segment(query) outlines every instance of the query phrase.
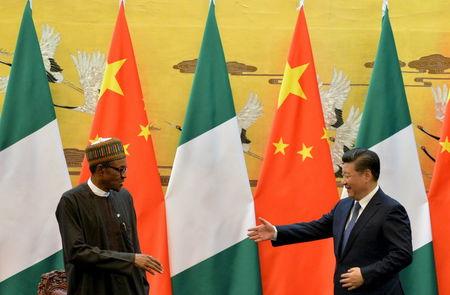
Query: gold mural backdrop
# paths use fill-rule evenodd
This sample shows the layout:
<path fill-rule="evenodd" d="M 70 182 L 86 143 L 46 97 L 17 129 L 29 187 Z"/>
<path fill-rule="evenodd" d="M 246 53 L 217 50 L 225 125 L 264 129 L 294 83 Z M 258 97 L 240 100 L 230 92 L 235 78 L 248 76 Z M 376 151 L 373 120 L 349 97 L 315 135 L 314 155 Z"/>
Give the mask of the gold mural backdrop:
<path fill-rule="evenodd" d="M 118 9 L 118 0 L 33 0 L 33 15 L 45 61 L 67 161 L 73 184 L 77 184 L 84 148 L 87 142 L 107 53 Z M 127 0 L 126 13 L 132 38 L 149 119 L 152 123 L 152 133 L 159 169 L 164 185 L 167 184 L 184 117 L 209 4 L 209 0 Z M 270 129 L 283 71 L 297 15 L 297 0 L 216 0 L 216 14 L 229 71 L 236 109 L 241 116 L 242 138 L 250 180 L 255 186 Z M 347 139 L 357 127 L 367 91 L 381 28 L 381 0 L 350 1 L 346 0 L 305 0 L 305 8 L 322 96 L 326 106 L 325 115 L 335 112 L 338 119 L 330 123 L 333 137 L 330 145 L 337 156 L 352 142 Z M 390 1 L 389 10 L 416 136 L 425 184 L 429 186 L 434 164 L 432 158 L 438 149 L 437 141 L 430 135 L 439 135 L 443 117 L 440 112 L 448 91 L 447 84 L 450 79 L 450 0 L 411 0 L 407 1 Z M 0 104 L 2 103 L 25 1 L 0 0 Z M 339 179 L 339 166 L 336 162 L 335 171 Z"/>

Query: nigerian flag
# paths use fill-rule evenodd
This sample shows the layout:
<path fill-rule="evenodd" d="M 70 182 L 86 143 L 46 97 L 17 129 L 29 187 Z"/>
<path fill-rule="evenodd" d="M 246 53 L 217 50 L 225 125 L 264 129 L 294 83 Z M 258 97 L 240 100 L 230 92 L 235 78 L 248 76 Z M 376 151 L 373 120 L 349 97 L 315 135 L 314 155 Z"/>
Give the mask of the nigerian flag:
<path fill-rule="evenodd" d="M 16 47 L 0 121 L 0 282 L 0 294 L 27 295 L 38 293 L 36 287 L 42 273 L 63 268 L 60 237 L 54 212 L 61 194 L 71 187 L 50 92 L 36 33 L 32 19 L 30 3 L 26 3 Z"/>
<path fill-rule="evenodd" d="M 413 251 L 413 263 L 401 272 L 402 284 L 406 295 L 431 295 L 436 294 L 436 280 L 433 255 L 431 230 L 428 203 L 421 172 L 413 129 L 393 35 L 389 19 L 387 7 L 385 7 L 385 11 L 382 21 L 382 30 L 377 54 L 356 144 L 357 147 L 369 148 L 379 155 L 381 162 L 381 170 L 379 183 L 384 192 L 396 199 L 406 208 L 411 222 Z"/>
<path fill-rule="evenodd" d="M 245 295 L 261 294 L 259 267 L 256 243 L 247 239 L 247 229 L 255 225 L 254 205 L 245 164 L 238 125 L 231 92 L 226 64 L 215 17 L 214 4 L 211 3 L 189 102 L 180 140 L 177 150 L 166 195 L 166 203 L 171 276 L 174 295 L 186 294 Z"/>

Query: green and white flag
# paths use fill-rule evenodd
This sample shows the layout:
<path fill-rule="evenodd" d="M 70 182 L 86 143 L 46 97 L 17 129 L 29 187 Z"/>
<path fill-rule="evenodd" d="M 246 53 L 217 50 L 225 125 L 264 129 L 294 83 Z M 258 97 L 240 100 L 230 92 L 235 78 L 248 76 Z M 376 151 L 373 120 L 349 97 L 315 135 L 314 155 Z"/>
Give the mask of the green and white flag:
<path fill-rule="evenodd" d="M 14 56 L 0 121 L 0 276 L 0 294 L 11 295 L 28 295 L 37 293 L 37 285 L 41 274 L 56 269 L 62 269 L 63 265 L 60 236 L 54 212 L 61 195 L 66 190 L 70 189 L 71 185 L 61 143 L 60 136 L 44 66 L 32 17 L 30 2 L 26 3 Z"/>
<path fill-rule="evenodd" d="M 379 44 L 361 123 L 356 143 L 357 147 L 369 148 L 379 155 L 381 163 L 381 170 L 379 183 L 384 192 L 396 199 L 406 208 L 410 219 L 412 228 L 413 260 L 412 264 L 401 272 L 402 284 L 406 295 L 430 295 L 437 294 L 430 221 L 428 203 L 417 152 L 415 138 L 401 72 L 387 8 L 385 7 Z"/>
<path fill-rule="evenodd" d="M 254 242 L 246 238 L 247 229 L 255 225 L 254 204 L 248 178 L 224 55 L 215 16 L 215 5 L 211 2 L 196 71 L 179 145 L 177 149 L 172 171 L 166 195 L 166 203 L 171 276 L 174 295 L 189 294 L 242 295 L 261 294 L 259 266 L 257 248 Z"/>

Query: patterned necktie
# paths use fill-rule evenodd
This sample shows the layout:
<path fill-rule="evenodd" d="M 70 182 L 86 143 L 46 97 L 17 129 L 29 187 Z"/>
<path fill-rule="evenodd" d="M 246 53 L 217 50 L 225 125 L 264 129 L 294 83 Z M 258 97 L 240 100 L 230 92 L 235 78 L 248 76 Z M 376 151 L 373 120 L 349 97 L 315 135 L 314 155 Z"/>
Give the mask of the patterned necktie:
<path fill-rule="evenodd" d="M 355 202 L 354 206 L 353 207 L 353 211 L 352 216 L 344 232 L 343 240 L 342 241 L 341 254 L 342 254 L 344 250 L 348 240 L 350 234 L 357 220 L 359 212 L 361 208 L 361 205 L 358 203 L 360 202 Z"/>

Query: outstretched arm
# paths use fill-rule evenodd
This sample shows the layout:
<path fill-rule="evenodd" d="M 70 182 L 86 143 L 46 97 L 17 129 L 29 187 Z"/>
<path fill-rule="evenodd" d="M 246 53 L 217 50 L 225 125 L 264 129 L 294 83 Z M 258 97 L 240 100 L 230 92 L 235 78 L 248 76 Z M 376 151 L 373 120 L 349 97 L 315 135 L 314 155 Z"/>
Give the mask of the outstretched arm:
<path fill-rule="evenodd" d="M 248 235 L 250 239 L 259 242 L 268 240 L 272 240 L 273 246 L 279 246 L 294 243 L 312 241 L 332 237 L 333 210 L 329 214 L 323 215 L 320 219 L 309 222 L 305 222 L 279 226 L 272 225 L 271 223 L 260 217 L 261 224 L 248 230 Z"/>
<path fill-rule="evenodd" d="M 279 246 L 296 243 L 305 242 L 323 239 L 328 238 L 333 236 L 333 215 L 334 211 L 331 211 L 330 213 L 323 215 L 320 219 L 308 222 L 304 222 L 280 226 L 276 226 L 277 234 L 277 239 L 274 241 L 272 241 L 273 246 Z"/>

